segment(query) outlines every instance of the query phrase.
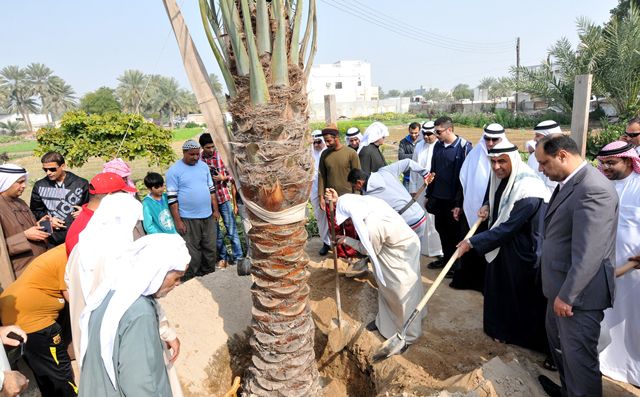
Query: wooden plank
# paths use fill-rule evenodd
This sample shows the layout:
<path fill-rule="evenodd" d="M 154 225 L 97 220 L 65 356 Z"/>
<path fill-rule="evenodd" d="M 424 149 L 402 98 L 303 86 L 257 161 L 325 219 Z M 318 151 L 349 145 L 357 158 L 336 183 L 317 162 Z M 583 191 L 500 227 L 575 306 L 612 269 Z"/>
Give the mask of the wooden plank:
<path fill-rule="evenodd" d="M 337 111 L 336 100 L 335 95 L 325 95 L 324 98 L 325 117 L 325 121 L 327 125 L 333 124 L 337 125 Z"/>
<path fill-rule="evenodd" d="M 0 223 L 0 285 L 4 288 L 8 287 L 15 280 L 15 276 L 11 262 L 9 256 L 3 230 Z"/>
<path fill-rule="evenodd" d="M 587 137 L 590 104 L 592 80 L 592 76 L 590 73 L 586 75 L 577 75 L 575 78 L 573 105 L 571 127 L 571 136 L 577 143 L 582 156 L 585 157 Z"/>

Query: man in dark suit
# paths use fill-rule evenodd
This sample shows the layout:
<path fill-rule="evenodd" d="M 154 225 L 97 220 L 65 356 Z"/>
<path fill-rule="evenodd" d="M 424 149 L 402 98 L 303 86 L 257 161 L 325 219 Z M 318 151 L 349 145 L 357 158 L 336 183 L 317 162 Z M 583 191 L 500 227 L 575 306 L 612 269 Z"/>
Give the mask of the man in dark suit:
<path fill-rule="evenodd" d="M 549 396 L 602 396 L 602 378 L 600 373 L 597 346 L 604 309 L 612 306 L 614 295 L 614 277 L 615 247 L 618 213 L 617 194 L 612 184 L 592 166 L 582 159 L 576 144 L 570 137 L 562 135 L 544 137 L 537 145 L 535 154 L 540 170 L 553 181 L 560 182 L 553 194 L 545 216 L 541 259 L 543 292 L 548 299 L 546 326 L 551 352 L 559 371 L 562 388 L 543 376 L 538 377 Z"/>

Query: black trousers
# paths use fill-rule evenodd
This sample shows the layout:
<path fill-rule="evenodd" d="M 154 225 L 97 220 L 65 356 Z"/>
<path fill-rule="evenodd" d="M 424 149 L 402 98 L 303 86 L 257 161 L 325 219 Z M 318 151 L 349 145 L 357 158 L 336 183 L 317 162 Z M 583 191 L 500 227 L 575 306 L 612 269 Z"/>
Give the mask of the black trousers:
<path fill-rule="evenodd" d="M 456 250 L 456 245 L 461 241 L 460 230 L 460 222 L 455 220 L 453 217 L 452 211 L 455 206 L 455 201 L 451 200 L 435 199 L 431 208 L 432 214 L 434 215 L 435 219 L 434 225 L 440 236 L 443 252 L 444 260 L 448 261 Z M 452 268 L 456 270 L 456 265 Z"/>
<path fill-rule="evenodd" d="M 75 384 L 71 361 L 67 351 L 69 342 L 63 338 L 62 327 L 57 322 L 39 331 L 28 334 L 28 338 L 25 347 L 24 358 L 34 374 L 37 383 L 43 397 L 70 397 L 77 396 L 77 387 Z"/>
<path fill-rule="evenodd" d="M 186 243 L 191 259 L 188 267 L 185 273 L 184 280 L 214 272 L 217 255 L 216 239 L 217 223 L 211 215 L 209 218 L 195 219 L 182 218 L 187 228 L 186 234 L 182 235 Z"/>

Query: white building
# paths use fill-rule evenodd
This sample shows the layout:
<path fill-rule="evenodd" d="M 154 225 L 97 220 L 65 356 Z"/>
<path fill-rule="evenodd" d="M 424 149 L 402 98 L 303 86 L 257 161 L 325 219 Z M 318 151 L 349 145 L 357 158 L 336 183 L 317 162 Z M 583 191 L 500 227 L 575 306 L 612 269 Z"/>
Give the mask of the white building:
<path fill-rule="evenodd" d="M 315 104 L 324 103 L 324 96 L 334 94 L 336 97 L 336 103 L 346 102 L 369 101 L 378 100 L 378 87 L 372 86 L 371 75 L 371 66 L 368 62 L 360 61 L 347 61 L 343 60 L 332 64 L 318 64 L 313 66 L 307 84 L 307 89 L 310 103 Z"/>

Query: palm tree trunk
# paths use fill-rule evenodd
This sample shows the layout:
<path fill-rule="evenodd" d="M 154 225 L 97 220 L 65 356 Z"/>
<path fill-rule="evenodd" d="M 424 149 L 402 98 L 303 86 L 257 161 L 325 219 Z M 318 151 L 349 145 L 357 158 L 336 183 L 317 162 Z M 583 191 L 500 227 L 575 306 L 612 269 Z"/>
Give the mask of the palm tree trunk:
<path fill-rule="evenodd" d="M 24 120 L 26 126 L 29 132 L 32 132 L 33 130 L 28 112 L 27 110 L 25 113 L 25 109 L 21 106 L 19 106 L 18 109 Z"/>

